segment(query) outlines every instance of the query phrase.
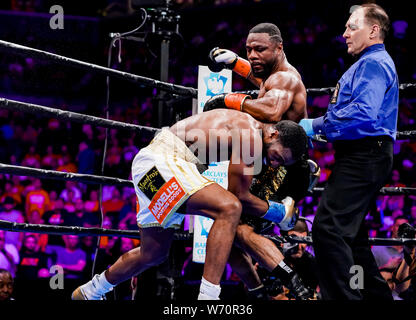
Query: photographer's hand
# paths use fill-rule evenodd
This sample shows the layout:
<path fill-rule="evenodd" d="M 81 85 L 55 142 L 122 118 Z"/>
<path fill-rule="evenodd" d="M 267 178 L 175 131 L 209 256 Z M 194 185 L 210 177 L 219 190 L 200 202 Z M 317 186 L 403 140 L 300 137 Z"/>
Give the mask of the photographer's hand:
<path fill-rule="evenodd" d="M 403 249 L 405 250 L 403 251 L 410 255 L 413 255 L 413 259 L 414 259 L 416 246 L 414 245 L 404 245 Z"/>
<path fill-rule="evenodd" d="M 407 245 L 403 247 L 403 251 L 404 257 L 402 261 L 401 262 L 396 274 L 396 278 L 398 282 L 394 290 L 398 293 L 399 293 L 406 291 L 409 287 L 411 282 L 411 278 L 406 281 L 405 280 L 409 277 L 410 269 L 411 265 L 414 264 L 415 258 L 415 246 L 413 245 Z"/>

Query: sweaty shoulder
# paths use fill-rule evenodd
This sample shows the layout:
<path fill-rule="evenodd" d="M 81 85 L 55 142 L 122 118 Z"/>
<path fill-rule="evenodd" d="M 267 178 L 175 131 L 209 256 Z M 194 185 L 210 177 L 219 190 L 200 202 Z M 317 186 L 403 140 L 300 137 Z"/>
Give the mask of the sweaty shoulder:
<path fill-rule="evenodd" d="M 247 113 L 231 110 L 223 110 L 232 114 L 229 122 L 227 123 L 234 128 L 245 129 L 256 130 L 260 127 L 260 123 L 254 118 L 249 114 Z"/>
<path fill-rule="evenodd" d="M 266 90 L 277 89 L 284 89 L 294 91 L 301 89 L 303 85 L 301 78 L 298 72 L 290 69 L 286 71 L 280 71 L 273 74 L 265 81 Z"/>

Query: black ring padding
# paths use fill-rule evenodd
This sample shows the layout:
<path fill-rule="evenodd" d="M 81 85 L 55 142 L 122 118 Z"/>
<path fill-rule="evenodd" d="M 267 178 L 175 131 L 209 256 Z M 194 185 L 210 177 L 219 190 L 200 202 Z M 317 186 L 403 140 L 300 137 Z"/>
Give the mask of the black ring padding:
<path fill-rule="evenodd" d="M 0 220 L 0 230 L 10 231 L 15 232 L 29 232 L 45 234 L 60 235 L 94 236 L 103 236 L 120 237 L 120 236 L 128 238 L 140 239 L 140 231 L 128 230 L 107 229 L 99 228 L 89 228 L 74 226 L 62 226 L 38 224 L 19 223 Z M 174 235 L 174 240 L 190 240 L 192 236 L 188 233 L 182 232 L 176 232 Z"/>
<path fill-rule="evenodd" d="M 34 168 L 6 164 L 0 163 L 0 173 L 6 173 L 14 175 L 29 176 L 41 178 L 45 178 L 59 180 L 67 180 L 85 183 L 97 184 L 114 185 L 125 186 L 130 187 L 134 187 L 133 182 L 129 180 L 126 180 L 112 177 L 100 176 L 93 175 L 67 172 L 63 172 L 51 170 Z"/>
<path fill-rule="evenodd" d="M 29 103 L 12 100 L 4 98 L 0 98 L 0 108 L 32 114 L 44 117 L 57 118 L 55 119 L 62 120 L 71 121 L 84 124 L 89 124 L 106 128 L 111 128 L 135 131 L 142 134 L 145 132 L 150 134 L 154 134 L 160 131 L 160 129 L 126 123 L 78 113 L 48 107 Z"/>
<path fill-rule="evenodd" d="M 197 89 L 168 83 L 137 75 L 113 69 L 71 58 L 55 54 L 45 51 L 29 47 L 6 41 L 0 40 L 0 51 L 17 54 L 23 56 L 29 56 L 42 59 L 46 59 L 62 65 L 79 68 L 79 69 L 88 70 L 96 73 L 114 77 L 143 85 L 147 87 L 156 88 L 175 94 L 197 98 Z"/>
<path fill-rule="evenodd" d="M 387 246 L 416 245 L 416 238 L 411 239 L 407 238 L 367 238 L 369 239 L 361 243 L 364 245 Z M 282 243 L 286 242 L 293 243 L 305 243 L 309 245 L 313 245 L 313 240 L 311 236 L 299 237 L 294 235 L 286 236 L 282 236 L 274 235 L 276 236 L 267 235 L 263 235 L 267 238 L 271 240 L 276 243 Z"/>

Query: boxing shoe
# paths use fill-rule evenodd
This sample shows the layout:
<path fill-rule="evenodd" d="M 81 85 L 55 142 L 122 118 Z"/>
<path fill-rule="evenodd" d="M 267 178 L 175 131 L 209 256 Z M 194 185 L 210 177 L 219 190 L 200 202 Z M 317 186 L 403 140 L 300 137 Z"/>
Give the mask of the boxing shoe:
<path fill-rule="evenodd" d="M 98 274 L 93 277 L 93 279 L 75 289 L 72 294 L 71 297 L 72 300 L 105 300 L 105 294 L 114 288 L 104 288 L 100 282 L 100 276 L 103 276 Z"/>

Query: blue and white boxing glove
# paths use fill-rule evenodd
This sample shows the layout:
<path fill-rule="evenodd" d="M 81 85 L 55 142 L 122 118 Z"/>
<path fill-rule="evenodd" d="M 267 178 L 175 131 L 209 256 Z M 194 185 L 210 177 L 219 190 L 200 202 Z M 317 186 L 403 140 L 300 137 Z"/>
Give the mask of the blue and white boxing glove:
<path fill-rule="evenodd" d="M 287 231 L 293 229 L 297 221 L 297 217 L 295 208 L 295 204 L 294 200 L 290 197 L 285 197 L 281 202 L 281 203 L 269 200 L 268 199 L 269 208 L 266 213 L 262 218 L 276 223 L 282 230 Z"/>

